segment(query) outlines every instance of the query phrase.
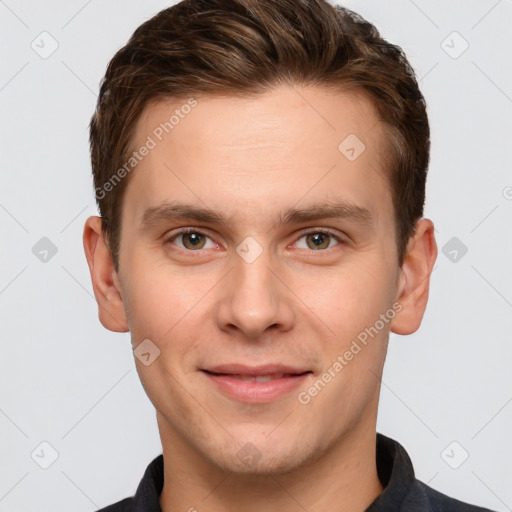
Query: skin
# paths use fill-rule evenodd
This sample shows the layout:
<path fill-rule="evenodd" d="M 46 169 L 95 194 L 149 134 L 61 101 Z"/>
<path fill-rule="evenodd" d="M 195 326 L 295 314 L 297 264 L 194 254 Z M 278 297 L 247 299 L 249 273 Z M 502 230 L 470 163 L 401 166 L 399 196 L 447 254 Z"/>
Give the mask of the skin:
<path fill-rule="evenodd" d="M 316 87 L 283 86 L 254 97 L 200 97 L 197 106 L 139 163 L 130 177 L 123 201 L 119 272 L 115 271 L 97 216 L 87 219 L 84 231 L 84 245 L 102 325 L 115 332 L 131 331 L 133 347 L 149 338 L 161 353 L 148 367 L 135 359 L 142 383 L 156 410 L 165 463 L 164 486 L 160 500 L 161 510 L 267 511 L 270 502 L 275 510 L 344 511 L 364 510 L 382 491 L 375 462 L 375 435 L 380 383 L 390 330 L 401 335 L 415 332 L 420 325 L 428 299 L 429 279 L 437 254 L 433 223 L 426 218 L 418 221 L 401 269 L 398 265 L 391 196 L 382 157 L 386 134 L 370 102 L 361 93 L 331 93 Z M 300 387 L 270 403 L 248 404 L 229 398 L 217 389 L 199 369 L 222 363 L 262 364 L 280 363 L 307 368 L 312 371 Z M 402 310 L 306 405 L 297 400 L 349 347 L 352 341 L 398 303 Z M 278 224 L 278 213 L 336 201 L 354 204 L 371 212 L 371 223 L 351 218 L 327 218 Z M 188 218 L 160 220 L 142 227 L 144 211 L 172 200 L 212 210 L 226 216 L 226 223 L 195 222 Z M 147 107 L 134 131 L 133 148 L 140 147 L 156 127 L 185 102 L 166 98 Z M 355 161 L 349 161 L 337 148 L 348 134 L 356 134 L 367 148 Z M 247 263 L 235 250 L 248 235 L 255 239 L 263 251 L 251 264 Z M 205 235 L 203 249 L 197 250 L 186 237 L 171 237 L 187 226 Z M 245 464 L 236 453 L 250 442 L 261 456 L 254 464 Z M 329 229 L 334 234 L 318 249 L 313 242 L 314 234 Z"/>

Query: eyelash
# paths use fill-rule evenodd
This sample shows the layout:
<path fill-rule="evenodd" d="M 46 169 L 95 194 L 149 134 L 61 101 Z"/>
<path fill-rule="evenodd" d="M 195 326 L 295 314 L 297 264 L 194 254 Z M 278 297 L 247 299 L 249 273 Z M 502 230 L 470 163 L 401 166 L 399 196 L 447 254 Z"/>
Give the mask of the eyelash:
<path fill-rule="evenodd" d="M 347 243 L 344 239 L 328 228 L 324 228 L 320 229 L 316 228 L 311 228 L 301 233 L 301 234 L 297 241 L 306 236 L 310 234 L 326 234 L 334 238 L 338 243 L 338 244 L 343 245 Z M 165 240 L 165 244 L 172 242 L 177 238 L 182 235 L 190 233 L 197 233 L 212 239 L 208 234 L 204 232 L 199 229 L 191 228 L 184 228 L 173 234 L 173 235 Z M 193 250 L 178 248 L 180 250 L 191 253 L 200 253 L 203 251 L 209 249 L 203 249 Z M 301 249 L 303 250 L 307 250 L 313 253 L 324 252 L 330 249 L 332 249 L 335 247 L 320 250 L 308 249 Z"/>

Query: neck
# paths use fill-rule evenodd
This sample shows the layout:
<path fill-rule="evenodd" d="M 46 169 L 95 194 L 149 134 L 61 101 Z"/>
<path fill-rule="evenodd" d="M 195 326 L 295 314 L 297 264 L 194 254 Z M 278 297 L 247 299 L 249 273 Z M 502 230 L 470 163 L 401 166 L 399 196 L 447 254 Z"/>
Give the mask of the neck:
<path fill-rule="evenodd" d="M 164 460 L 164 485 L 160 500 L 161 512 L 169 512 L 177 510 L 190 511 L 228 512 L 242 510 L 250 512 L 266 512 L 270 504 L 282 512 L 296 511 L 301 508 L 310 512 L 336 509 L 340 512 L 364 511 L 384 489 L 377 475 L 376 456 L 376 440 L 375 423 L 362 432 L 354 430 L 347 433 L 319 458 L 290 473 L 267 475 L 246 475 L 225 472 L 199 456 L 173 432 L 161 432 Z"/>

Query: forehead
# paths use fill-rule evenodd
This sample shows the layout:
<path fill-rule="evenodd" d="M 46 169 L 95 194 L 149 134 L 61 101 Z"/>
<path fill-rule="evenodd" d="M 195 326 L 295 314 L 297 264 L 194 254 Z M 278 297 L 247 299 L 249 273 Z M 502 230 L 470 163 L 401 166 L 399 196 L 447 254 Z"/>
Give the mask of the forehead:
<path fill-rule="evenodd" d="M 287 86 L 283 85 L 264 93 L 235 96 L 194 96 L 179 98 L 162 98 L 147 104 L 135 126 L 132 141 L 134 147 L 144 143 L 144 139 L 150 134 L 161 147 L 176 141 L 205 149 L 214 146 L 220 151 L 227 150 L 231 157 L 233 151 L 258 150 L 257 144 L 263 144 L 267 147 L 294 147 L 298 142 L 307 138 L 310 144 L 319 147 L 318 142 L 330 133 L 327 143 L 335 142 L 340 138 L 351 133 L 373 144 L 380 141 L 378 135 L 382 135 L 382 127 L 372 103 L 365 93 L 358 91 L 334 91 L 318 87 Z"/>
<path fill-rule="evenodd" d="M 138 223 L 146 209 L 180 198 L 193 203 L 236 215 L 238 219 L 269 215 L 274 206 L 292 206 L 300 202 L 305 205 L 341 197 L 351 203 L 391 215 L 391 198 L 383 164 L 383 156 L 386 133 L 378 119 L 372 103 L 361 93 L 334 92 L 315 87 L 282 86 L 266 93 L 244 97 L 214 96 L 177 99 L 166 98 L 148 105 L 136 124 L 131 149 L 139 152 L 143 146 L 151 146 L 135 167 L 125 194 L 125 206 L 131 213 L 131 220 Z"/>

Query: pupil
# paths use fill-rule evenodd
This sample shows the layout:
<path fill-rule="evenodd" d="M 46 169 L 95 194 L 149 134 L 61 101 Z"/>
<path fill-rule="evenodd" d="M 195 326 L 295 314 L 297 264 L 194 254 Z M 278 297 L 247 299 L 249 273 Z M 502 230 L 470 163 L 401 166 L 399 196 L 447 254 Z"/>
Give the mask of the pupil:
<path fill-rule="evenodd" d="M 194 245 L 198 244 L 200 241 L 200 236 L 196 233 L 193 233 L 189 234 L 189 241 Z"/>
<path fill-rule="evenodd" d="M 316 245 L 320 245 L 324 242 L 324 238 L 323 234 L 319 233 L 313 236 L 313 241 L 315 244 Z"/>

